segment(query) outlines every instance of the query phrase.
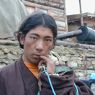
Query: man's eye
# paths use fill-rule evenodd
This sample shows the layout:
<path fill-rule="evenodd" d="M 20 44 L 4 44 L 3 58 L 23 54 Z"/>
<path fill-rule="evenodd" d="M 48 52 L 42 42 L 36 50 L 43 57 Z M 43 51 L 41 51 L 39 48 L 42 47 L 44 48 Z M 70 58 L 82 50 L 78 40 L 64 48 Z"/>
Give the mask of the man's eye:
<path fill-rule="evenodd" d="M 50 42 L 52 42 L 52 39 L 45 39 L 45 41 Z"/>
<path fill-rule="evenodd" d="M 37 40 L 37 37 L 30 36 L 31 39 L 33 40 Z"/>

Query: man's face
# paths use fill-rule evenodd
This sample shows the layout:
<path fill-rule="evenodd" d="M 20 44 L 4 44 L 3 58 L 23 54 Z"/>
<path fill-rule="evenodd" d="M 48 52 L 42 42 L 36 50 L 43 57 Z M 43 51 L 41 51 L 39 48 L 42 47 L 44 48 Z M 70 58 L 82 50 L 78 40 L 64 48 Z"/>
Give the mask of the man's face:
<path fill-rule="evenodd" d="M 24 47 L 24 53 L 23 57 L 25 61 L 30 62 L 28 63 L 38 64 L 41 59 L 40 56 L 48 56 L 49 52 L 53 47 L 54 46 L 53 39 L 53 34 L 51 30 L 52 29 L 46 28 L 48 27 L 39 26 L 29 31 L 26 35 L 22 40 L 21 42 L 23 43 Z"/>

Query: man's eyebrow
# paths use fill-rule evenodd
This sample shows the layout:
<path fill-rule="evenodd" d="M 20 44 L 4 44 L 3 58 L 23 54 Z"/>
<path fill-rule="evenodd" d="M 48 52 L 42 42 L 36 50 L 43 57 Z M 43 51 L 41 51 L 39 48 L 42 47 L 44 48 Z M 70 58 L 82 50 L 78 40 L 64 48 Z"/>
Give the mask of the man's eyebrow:
<path fill-rule="evenodd" d="M 35 35 L 33 36 L 41 37 L 39 35 L 35 33 L 31 33 L 30 35 Z M 45 38 L 54 38 L 51 36 L 45 36 Z"/>
<path fill-rule="evenodd" d="M 33 35 L 39 37 L 39 35 L 35 33 L 31 33 L 30 35 Z"/>
<path fill-rule="evenodd" d="M 51 36 L 47 36 L 44 38 L 54 38 Z"/>

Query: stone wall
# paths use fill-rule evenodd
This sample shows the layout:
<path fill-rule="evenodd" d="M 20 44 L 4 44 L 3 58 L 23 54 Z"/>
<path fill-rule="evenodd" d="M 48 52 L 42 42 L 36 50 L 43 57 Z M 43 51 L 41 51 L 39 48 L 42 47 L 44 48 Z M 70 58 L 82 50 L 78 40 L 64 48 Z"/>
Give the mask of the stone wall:
<path fill-rule="evenodd" d="M 61 46 L 55 46 L 57 47 L 53 50 L 56 52 L 57 52 L 60 57 L 58 58 L 62 61 L 60 63 L 64 64 L 68 66 L 73 69 L 76 73 L 76 75 L 80 78 L 89 78 L 90 74 L 94 72 L 95 72 L 95 49 L 82 48 L 78 47 L 74 46 L 76 47 L 72 47 L 66 46 L 67 47 Z"/>
<path fill-rule="evenodd" d="M 58 62 L 61 64 L 67 65 L 72 68 L 73 68 L 76 73 L 78 77 L 82 78 L 86 77 L 90 77 L 88 76 L 93 72 L 95 72 L 95 48 L 91 49 L 92 48 L 80 48 L 79 46 L 75 46 L 71 47 L 71 45 L 66 45 L 68 46 L 64 45 L 64 46 L 62 45 L 60 46 L 56 46 L 55 49 L 54 48 L 52 55 L 53 53 L 55 57 L 56 56 L 57 59 L 61 61 Z M 8 64 L 14 63 L 14 61 L 15 61 L 19 58 L 22 53 L 22 51 L 19 47 L 18 42 L 14 41 L 12 41 L 0 40 L 0 65 L 1 69 L 2 67 L 7 65 Z"/>
<path fill-rule="evenodd" d="M 4 40 L 0 40 L 0 67 L 2 67 L 8 64 L 12 63 L 17 60 L 20 56 L 22 51 L 19 47 L 18 43 L 14 41 L 9 41 L 11 40 L 8 41 Z"/>

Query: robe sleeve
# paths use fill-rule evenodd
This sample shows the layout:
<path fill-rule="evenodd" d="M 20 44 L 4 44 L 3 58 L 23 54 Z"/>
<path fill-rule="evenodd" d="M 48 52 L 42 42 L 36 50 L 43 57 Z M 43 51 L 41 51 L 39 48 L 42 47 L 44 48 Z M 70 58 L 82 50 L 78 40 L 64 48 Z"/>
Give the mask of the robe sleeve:
<path fill-rule="evenodd" d="M 51 85 L 49 80 L 47 76 L 43 71 L 40 76 L 40 80 L 42 84 L 41 87 L 42 87 L 41 90 L 41 95 L 47 95 L 48 92 L 48 95 L 53 95 L 53 94 L 55 91 L 56 95 L 76 95 L 76 94 L 78 90 L 78 94 L 81 95 L 93 95 L 93 94 L 89 88 L 83 83 L 79 80 L 75 81 L 74 77 L 75 75 L 73 71 L 68 71 L 66 72 L 61 73 L 58 75 L 49 75 L 52 85 L 53 89 L 54 87 L 54 91 L 53 90 L 52 90 L 50 85 Z"/>

